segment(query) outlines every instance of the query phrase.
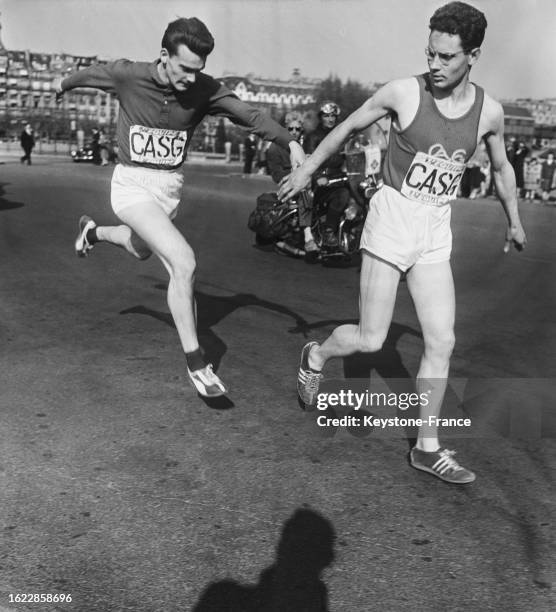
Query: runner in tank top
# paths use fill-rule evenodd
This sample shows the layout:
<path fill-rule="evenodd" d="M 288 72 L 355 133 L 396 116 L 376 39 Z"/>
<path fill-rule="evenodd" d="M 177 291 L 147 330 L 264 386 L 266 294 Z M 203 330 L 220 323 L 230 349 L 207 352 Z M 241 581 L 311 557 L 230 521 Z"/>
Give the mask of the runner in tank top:
<path fill-rule="evenodd" d="M 450 358 L 454 345 L 455 298 L 451 266 L 450 200 L 455 198 L 465 164 L 482 139 L 487 145 L 497 191 L 508 221 L 506 237 L 520 251 L 527 241 L 519 218 L 514 171 L 506 157 L 503 134 L 504 120 L 502 106 L 469 81 L 470 70 L 479 58 L 487 21 L 480 11 L 462 2 L 452 2 L 436 10 L 430 21 L 430 37 L 425 51 L 429 68 L 428 74 L 389 82 L 333 131 L 302 166 L 283 180 L 279 194 L 283 198 L 291 197 L 305 186 L 315 169 L 351 135 L 389 114 L 392 119 L 389 145 L 385 162 L 385 186 L 373 197 L 361 242 L 362 264 L 360 283 L 360 324 L 339 326 L 321 345 L 313 341 L 303 347 L 298 377 L 298 392 L 304 403 L 312 405 L 316 402 L 323 368 L 329 359 L 350 355 L 358 351 L 373 352 L 381 349 L 391 322 L 400 275 L 407 270 L 407 282 L 423 333 L 424 349 L 417 377 L 417 392 L 429 400 L 420 402 L 420 417 L 423 422 L 410 455 L 410 465 L 452 483 L 465 484 L 475 480 L 475 474 L 454 460 L 454 451 L 440 447 L 437 426 L 447 382 Z"/>

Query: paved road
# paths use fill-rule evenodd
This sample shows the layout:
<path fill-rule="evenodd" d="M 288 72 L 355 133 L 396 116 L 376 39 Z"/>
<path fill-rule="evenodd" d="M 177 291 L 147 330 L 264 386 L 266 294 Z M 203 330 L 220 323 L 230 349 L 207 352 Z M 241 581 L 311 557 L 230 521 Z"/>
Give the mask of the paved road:
<path fill-rule="evenodd" d="M 492 200 L 464 201 L 454 204 L 454 268 L 457 292 L 457 337 L 449 399 L 454 407 L 463 404 L 478 424 L 472 434 L 451 441 L 463 463 L 476 471 L 479 479 L 470 487 L 453 487 L 409 468 L 406 458 L 408 443 L 402 430 L 364 432 L 318 428 L 315 414 L 299 411 L 293 385 L 299 350 L 306 337 L 323 339 L 337 323 L 357 318 L 357 268 L 327 269 L 254 249 L 245 220 L 257 194 L 271 188 L 268 178 L 241 178 L 235 166 L 189 166 L 184 205 L 176 221 L 198 253 L 197 295 L 201 341 L 232 390 L 229 403 L 207 406 L 186 382 L 183 360 L 165 300 L 166 274 L 157 260 L 138 262 L 111 247 L 101 244 L 87 260 L 78 260 L 71 251 L 78 216 L 87 211 L 103 224 L 115 220 L 108 204 L 110 169 L 70 164 L 66 159 L 38 158 L 31 168 L 7 157 L 0 169 L 0 389 L 2 437 L 0 507 L 0 607 L 7 610 L 148 611 L 269 610 L 285 612 L 454 611 L 548 611 L 556 608 L 555 511 L 556 444 L 553 424 L 555 344 L 556 208 L 525 204 L 522 213 L 531 243 L 525 253 L 502 254 L 502 208 Z M 417 370 L 422 341 L 406 287 L 401 284 L 392 330 L 381 353 L 331 364 L 328 376 L 406 384 Z M 9 593 L 71 593 L 72 603 L 14 604 Z"/>

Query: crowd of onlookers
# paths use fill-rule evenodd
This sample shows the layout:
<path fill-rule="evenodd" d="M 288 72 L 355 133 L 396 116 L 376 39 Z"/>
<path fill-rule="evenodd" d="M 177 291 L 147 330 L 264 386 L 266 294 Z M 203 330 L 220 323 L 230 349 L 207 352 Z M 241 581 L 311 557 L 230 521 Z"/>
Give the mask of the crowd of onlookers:
<path fill-rule="evenodd" d="M 532 151 L 524 142 L 512 137 L 506 142 L 506 152 L 515 174 L 518 197 L 531 201 L 538 200 L 544 202 L 556 199 L 556 162 L 554 152 L 550 149 L 539 152 Z M 482 144 L 469 162 L 460 187 L 460 196 L 472 199 L 479 197 L 495 196 L 495 189 L 491 171 L 490 162 L 484 145 Z"/>
<path fill-rule="evenodd" d="M 556 189 L 556 177 L 555 173 L 556 167 L 556 163 L 554 153 L 549 152 L 544 159 L 533 157 L 525 160 L 523 196 L 527 199 L 535 200 L 540 197 L 545 203 L 554 197 L 551 192 Z"/>
<path fill-rule="evenodd" d="M 517 191 L 519 198 L 547 202 L 551 200 L 556 200 L 556 161 L 554 152 L 550 149 L 538 152 L 530 149 L 524 142 L 512 137 L 506 142 L 506 153 L 515 173 Z M 489 158 L 484 143 L 482 143 L 468 164 L 460 185 L 459 197 L 474 199 L 480 197 L 495 196 L 495 187 Z M 266 150 L 270 143 L 266 143 L 252 136 L 247 136 L 243 144 L 243 156 L 244 165 L 243 172 L 247 174 L 253 172 L 266 173 Z"/>
<path fill-rule="evenodd" d="M 506 155 L 515 172 L 518 197 L 526 200 L 547 202 L 556 199 L 556 161 L 554 152 L 556 148 L 538 152 L 531 150 L 524 141 L 511 137 L 506 141 Z M 490 163 L 485 144 L 481 143 L 469 162 L 461 182 L 459 192 L 460 197 L 472 199 L 483 197 L 495 196 L 495 189 Z M 252 134 L 248 134 L 240 147 L 240 158 L 243 162 L 243 174 L 249 174 L 254 171 L 258 173 L 266 173 L 266 154 L 270 143 L 263 141 Z M 93 151 L 93 162 L 102 165 L 108 165 L 109 160 L 115 161 L 117 152 L 110 144 L 102 129 L 93 128 L 88 145 Z M 21 162 L 31 164 L 31 153 L 35 144 L 34 134 L 30 124 L 27 124 L 20 136 L 20 141 L 24 154 L 21 158 Z M 77 147 L 82 148 L 85 144 L 84 132 L 79 130 L 77 134 Z M 227 161 L 231 161 L 231 142 L 224 142 Z M 224 134 L 223 140 L 227 140 Z"/>

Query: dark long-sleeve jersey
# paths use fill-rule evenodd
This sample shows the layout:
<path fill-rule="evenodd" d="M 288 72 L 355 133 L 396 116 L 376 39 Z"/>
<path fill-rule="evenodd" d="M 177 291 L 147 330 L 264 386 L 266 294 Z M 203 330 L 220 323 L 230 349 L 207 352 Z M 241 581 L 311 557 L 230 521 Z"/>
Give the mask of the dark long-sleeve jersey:
<path fill-rule="evenodd" d="M 184 163 L 193 131 L 206 115 L 215 115 L 227 117 L 236 124 L 248 128 L 266 140 L 274 141 L 282 147 L 288 149 L 288 144 L 293 138 L 289 133 L 261 111 L 250 106 L 239 100 L 234 93 L 209 75 L 199 73 L 195 82 L 185 91 L 179 92 L 161 81 L 157 68 L 158 60 L 153 62 L 134 62 L 124 59 L 102 65 L 95 65 L 77 72 L 64 79 L 61 86 L 63 91 L 81 87 L 96 88 L 116 95 L 120 103 L 117 130 L 120 162 L 126 165 L 135 165 L 168 170 L 177 168 Z"/>

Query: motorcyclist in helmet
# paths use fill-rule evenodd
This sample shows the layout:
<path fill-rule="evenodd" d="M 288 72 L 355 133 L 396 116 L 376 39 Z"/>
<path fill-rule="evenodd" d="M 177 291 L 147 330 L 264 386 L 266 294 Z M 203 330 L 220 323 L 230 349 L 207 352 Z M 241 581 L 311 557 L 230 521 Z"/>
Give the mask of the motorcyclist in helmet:
<path fill-rule="evenodd" d="M 311 231 L 312 215 L 312 199 L 308 197 L 298 198 L 299 210 L 299 227 L 303 230 L 304 238 L 304 249 L 307 261 L 314 261 L 319 251 Z M 273 142 L 267 150 L 266 159 L 268 172 L 276 183 L 291 172 L 291 163 L 288 154 L 284 155 L 282 149 Z M 303 118 L 301 114 L 295 110 L 287 113 L 284 119 L 284 124 L 286 128 L 299 143 L 303 144 L 304 135 Z"/>
<path fill-rule="evenodd" d="M 348 187 L 344 185 L 335 185 L 327 187 L 319 187 L 315 183 L 319 175 L 325 174 L 330 178 L 343 175 L 344 157 L 341 153 L 334 153 L 320 166 L 313 178 L 313 186 L 315 190 L 315 198 L 319 198 L 327 207 L 323 240 L 323 247 L 333 248 L 338 246 L 337 233 L 342 213 L 349 204 L 351 194 Z M 319 124 L 315 131 L 307 137 L 303 145 L 306 153 L 311 154 L 328 134 L 337 125 L 340 112 L 339 106 L 334 101 L 326 101 L 321 104 L 318 112 Z"/>

